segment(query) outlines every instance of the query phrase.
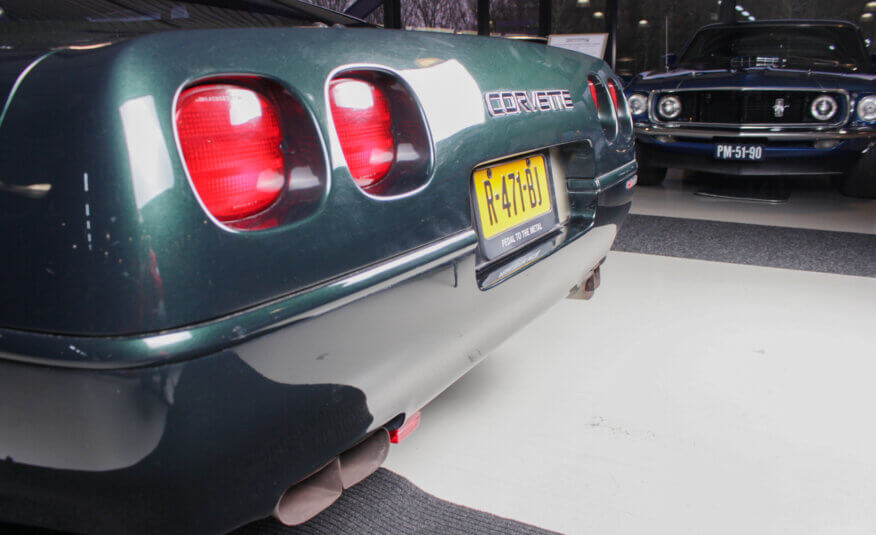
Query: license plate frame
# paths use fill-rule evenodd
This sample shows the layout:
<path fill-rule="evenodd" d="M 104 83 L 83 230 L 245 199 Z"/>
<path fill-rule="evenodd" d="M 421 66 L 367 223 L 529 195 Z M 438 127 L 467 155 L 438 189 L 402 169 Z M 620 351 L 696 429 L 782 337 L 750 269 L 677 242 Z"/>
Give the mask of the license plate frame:
<path fill-rule="evenodd" d="M 558 223 L 557 206 L 549 159 L 545 153 L 534 153 L 529 155 L 509 158 L 502 161 L 480 166 L 472 172 L 471 187 L 473 216 L 478 230 L 482 256 L 488 261 L 503 257 L 540 238 L 554 231 Z M 512 182 L 516 188 L 514 193 L 508 195 L 508 201 L 514 202 L 514 208 L 535 209 L 535 215 L 519 221 L 518 213 L 502 207 L 501 181 L 507 187 Z M 485 220 L 489 215 L 489 201 L 486 200 L 487 190 L 483 185 L 485 181 L 491 183 L 490 190 L 493 194 L 492 210 L 497 220 Z M 536 195 L 541 192 L 541 201 L 550 203 L 547 210 L 543 211 L 543 203 L 533 208 L 531 191 Z M 525 173 L 515 177 L 508 181 L 509 172 L 513 170 L 515 175 Z M 523 208 L 523 201 L 528 201 L 528 208 Z M 501 211 L 504 222 L 498 221 Z M 506 228 L 508 220 L 515 222 Z M 525 176 L 526 169 L 530 169 L 530 174 Z M 544 176 L 540 173 L 539 169 L 543 170 Z M 536 186 L 534 191 L 530 186 Z"/>
<path fill-rule="evenodd" d="M 755 162 L 764 160 L 764 149 L 763 145 L 757 144 L 733 143 L 715 143 L 713 155 L 714 159 L 725 161 L 751 161 Z"/>

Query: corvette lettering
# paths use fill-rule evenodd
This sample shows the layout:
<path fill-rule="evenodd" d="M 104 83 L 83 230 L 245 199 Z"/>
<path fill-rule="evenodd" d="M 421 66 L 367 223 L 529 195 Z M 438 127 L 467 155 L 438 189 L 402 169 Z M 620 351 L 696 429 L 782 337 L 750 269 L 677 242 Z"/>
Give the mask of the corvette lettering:
<path fill-rule="evenodd" d="M 485 93 L 485 101 L 490 115 L 495 117 L 525 113 L 562 110 L 571 110 L 574 106 L 570 90 L 535 90 L 530 92 L 522 91 L 496 91 Z"/>

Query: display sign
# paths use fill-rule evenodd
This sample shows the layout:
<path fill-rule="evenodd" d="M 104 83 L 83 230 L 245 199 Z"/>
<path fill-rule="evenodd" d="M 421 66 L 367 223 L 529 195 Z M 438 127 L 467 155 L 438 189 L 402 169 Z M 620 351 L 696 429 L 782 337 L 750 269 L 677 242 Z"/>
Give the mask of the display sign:
<path fill-rule="evenodd" d="M 553 34 L 548 37 L 548 45 L 554 46 L 590 55 L 602 59 L 604 58 L 609 33 L 593 33 L 591 34 Z"/>

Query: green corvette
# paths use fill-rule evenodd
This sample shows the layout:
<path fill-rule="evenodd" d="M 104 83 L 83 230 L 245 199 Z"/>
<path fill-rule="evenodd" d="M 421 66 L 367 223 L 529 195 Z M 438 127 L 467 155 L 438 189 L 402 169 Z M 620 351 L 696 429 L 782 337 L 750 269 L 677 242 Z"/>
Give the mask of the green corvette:
<path fill-rule="evenodd" d="M 86 1 L 0 0 L 0 426 L 0 521 L 82 532 L 128 533 L 223 532 L 270 514 L 289 524 L 304 522 L 380 465 L 390 441 L 410 431 L 420 408 L 482 359 L 494 347 L 563 297 L 588 296 L 598 283 L 599 268 L 629 208 L 635 176 L 632 121 L 618 79 L 599 59 L 538 44 L 495 38 L 388 30 L 293 0 L 90 0 Z"/>

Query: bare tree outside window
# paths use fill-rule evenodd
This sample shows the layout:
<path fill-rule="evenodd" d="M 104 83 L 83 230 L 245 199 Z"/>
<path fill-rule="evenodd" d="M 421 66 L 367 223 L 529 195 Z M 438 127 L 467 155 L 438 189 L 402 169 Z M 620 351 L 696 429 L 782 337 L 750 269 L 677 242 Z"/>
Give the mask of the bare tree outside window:
<path fill-rule="evenodd" d="M 402 20 L 407 28 L 442 29 L 456 31 L 476 31 L 476 2 L 468 0 L 402 0 Z"/>

